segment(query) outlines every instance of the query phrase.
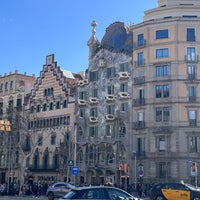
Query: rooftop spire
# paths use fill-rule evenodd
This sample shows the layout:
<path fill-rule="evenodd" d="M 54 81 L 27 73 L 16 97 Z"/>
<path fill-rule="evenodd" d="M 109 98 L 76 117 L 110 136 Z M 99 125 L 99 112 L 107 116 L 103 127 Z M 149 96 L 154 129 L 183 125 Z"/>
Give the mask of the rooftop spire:
<path fill-rule="evenodd" d="M 89 47 L 89 49 L 90 53 L 89 58 L 92 58 L 95 54 L 100 44 L 97 38 L 96 37 L 96 29 L 95 29 L 97 25 L 97 23 L 94 19 L 91 24 L 92 28 L 92 35 L 88 41 L 87 44 Z"/>

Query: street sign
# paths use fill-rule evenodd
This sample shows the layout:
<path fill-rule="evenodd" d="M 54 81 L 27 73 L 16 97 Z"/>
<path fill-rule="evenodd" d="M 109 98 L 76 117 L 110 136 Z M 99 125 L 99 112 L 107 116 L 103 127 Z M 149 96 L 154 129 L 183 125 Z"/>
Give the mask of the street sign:
<path fill-rule="evenodd" d="M 188 160 L 187 162 L 191 164 L 192 164 L 193 160 Z"/>
<path fill-rule="evenodd" d="M 69 160 L 68 162 L 68 166 L 74 166 L 74 160 Z"/>
<path fill-rule="evenodd" d="M 78 166 L 74 166 L 73 168 L 72 166 L 72 175 L 78 175 L 79 173 L 79 167 Z"/>

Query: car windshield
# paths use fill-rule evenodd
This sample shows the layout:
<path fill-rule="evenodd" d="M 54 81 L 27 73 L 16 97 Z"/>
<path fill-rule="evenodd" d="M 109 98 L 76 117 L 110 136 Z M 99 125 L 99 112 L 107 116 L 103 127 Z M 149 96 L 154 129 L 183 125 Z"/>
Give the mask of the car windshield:
<path fill-rule="evenodd" d="M 185 184 L 189 189 L 193 190 L 197 190 L 198 189 L 194 186 L 190 184 Z"/>
<path fill-rule="evenodd" d="M 76 191 L 73 191 L 73 190 L 69 192 L 62 198 L 67 199 L 71 199 L 71 197 L 73 197 L 76 193 Z"/>

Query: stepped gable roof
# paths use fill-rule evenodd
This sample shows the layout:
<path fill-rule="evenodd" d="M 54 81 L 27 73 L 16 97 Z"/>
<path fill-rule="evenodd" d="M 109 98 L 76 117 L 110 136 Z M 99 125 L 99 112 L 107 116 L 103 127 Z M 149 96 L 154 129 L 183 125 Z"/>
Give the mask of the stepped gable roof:
<path fill-rule="evenodd" d="M 124 23 L 120 22 L 113 22 L 106 30 L 106 32 L 101 42 L 101 47 L 110 51 L 123 53 L 132 54 L 133 48 L 133 36 L 132 32 L 128 33 L 127 32 Z"/>

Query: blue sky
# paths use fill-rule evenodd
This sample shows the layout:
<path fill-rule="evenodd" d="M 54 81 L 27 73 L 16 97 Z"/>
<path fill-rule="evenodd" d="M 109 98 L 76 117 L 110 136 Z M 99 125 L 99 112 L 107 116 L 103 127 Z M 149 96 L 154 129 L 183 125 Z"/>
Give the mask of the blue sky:
<path fill-rule="evenodd" d="M 27 72 L 28 76 L 34 74 L 38 76 L 43 67 L 47 55 L 51 54 L 55 54 L 55 59 L 61 68 L 75 72 L 85 71 L 88 66 L 88 49 L 87 42 L 91 35 L 91 23 L 94 19 L 98 24 L 96 28 L 98 41 L 101 41 L 107 27 L 112 23 L 118 21 L 123 22 L 126 24 L 136 24 L 142 22 L 145 10 L 148 10 L 157 7 L 157 0 L 95 0 L 0 0 L 0 75 L 18 70 L 21 73 Z"/>

